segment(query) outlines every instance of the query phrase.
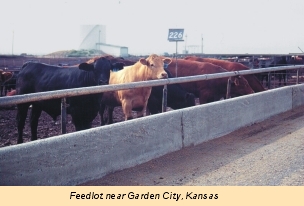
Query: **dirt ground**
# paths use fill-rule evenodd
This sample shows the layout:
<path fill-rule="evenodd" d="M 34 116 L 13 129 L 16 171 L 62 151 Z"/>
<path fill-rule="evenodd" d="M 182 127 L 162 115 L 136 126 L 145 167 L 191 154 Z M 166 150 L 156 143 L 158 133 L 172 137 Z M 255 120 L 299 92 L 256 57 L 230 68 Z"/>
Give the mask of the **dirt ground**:
<path fill-rule="evenodd" d="M 266 120 L 238 130 L 219 138 L 194 146 L 188 147 L 176 152 L 171 153 L 137 166 L 107 175 L 100 179 L 87 182 L 81 185 L 95 185 L 134 186 L 139 185 L 152 186 L 156 185 L 161 186 L 187 185 L 234 186 L 250 185 L 269 186 L 279 185 L 296 186 L 304 186 L 304 105 L 291 111 L 289 111 Z"/>
<path fill-rule="evenodd" d="M 18 135 L 16 123 L 16 118 L 17 110 L 15 106 L 11 107 L 4 107 L 0 108 L 0 148 L 3 147 L 17 144 L 17 139 Z M 40 118 L 39 117 L 38 130 L 37 128 L 38 134 L 38 139 L 42 139 L 58 135 L 61 134 L 60 115 L 55 123 L 50 116 L 43 111 Z M 30 122 L 29 124 L 30 109 L 29 109 L 23 134 L 23 138 L 24 142 L 29 142 L 31 137 Z M 114 109 L 113 118 L 114 122 L 119 122 L 125 120 L 122 112 L 121 107 L 117 107 Z M 67 133 L 75 132 L 75 128 L 72 122 L 70 115 L 67 115 L 67 128 L 66 126 Z M 92 123 L 92 127 L 100 126 L 100 117 L 98 114 Z M 104 115 L 107 116 L 107 114 Z"/>

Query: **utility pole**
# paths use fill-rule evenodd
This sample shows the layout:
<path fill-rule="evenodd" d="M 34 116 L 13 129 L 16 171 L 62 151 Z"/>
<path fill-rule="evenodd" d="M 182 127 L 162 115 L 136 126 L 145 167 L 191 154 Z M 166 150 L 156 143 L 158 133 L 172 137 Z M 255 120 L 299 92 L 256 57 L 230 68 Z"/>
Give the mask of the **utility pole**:
<path fill-rule="evenodd" d="M 99 45 L 98 50 L 100 50 L 100 36 L 101 30 L 99 30 L 99 42 L 98 40 L 99 44 L 97 45 Z"/>
<path fill-rule="evenodd" d="M 14 44 L 14 31 L 13 29 L 12 36 L 12 56 L 14 54 L 13 50 Z"/>
<path fill-rule="evenodd" d="M 187 51 L 187 33 L 185 36 L 185 54 L 189 53 Z"/>
<path fill-rule="evenodd" d="M 201 52 L 203 55 L 203 34 L 201 34 Z"/>

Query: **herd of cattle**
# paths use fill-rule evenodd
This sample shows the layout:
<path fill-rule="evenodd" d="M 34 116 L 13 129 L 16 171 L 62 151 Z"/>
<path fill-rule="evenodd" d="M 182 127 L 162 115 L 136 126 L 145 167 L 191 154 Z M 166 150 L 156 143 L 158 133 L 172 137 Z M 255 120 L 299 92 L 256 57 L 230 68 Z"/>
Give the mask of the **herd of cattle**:
<path fill-rule="evenodd" d="M 248 70 L 249 68 L 240 63 L 211 58 L 189 57 L 182 59 L 172 59 L 153 54 L 145 59 L 141 58 L 137 61 L 131 61 L 119 57 L 107 56 L 96 57 L 86 62 L 72 66 L 63 66 L 51 65 L 35 62 L 28 62 L 23 65 L 17 76 L 15 73 L 1 71 L 1 86 L 5 86 L 8 91 L 5 95 L 9 96 L 56 90 L 111 84 L 119 84 L 142 81 L 178 77 L 192 76 L 205 74 L 220 73 L 230 71 Z M 103 115 L 105 110 L 108 110 L 108 124 L 114 123 L 112 115 L 114 107 L 121 106 L 126 120 L 133 119 L 132 111 L 137 111 L 137 117 L 145 116 L 145 112 L 152 114 L 161 112 L 162 106 L 162 94 L 163 86 L 130 89 L 80 96 L 68 97 L 66 100 L 68 105 L 67 109 L 67 113 L 71 115 L 74 126 L 76 131 L 87 129 L 91 127 L 92 122 L 99 113 L 101 117 L 101 125 L 106 124 Z M 196 105 L 195 98 L 199 98 L 199 103 L 202 104 L 220 100 L 226 96 L 227 85 L 228 77 L 216 79 L 168 85 L 167 106 L 173 109 L 178 109 Z M 30 118 L 31 134 L 31 140 L 37 140 L 37 131 L 38 121 L 42 111 L 50 115 L 55 121 L 61 113 L 61 99 L 54 99 L 20 104 L 17 105 L 17 117 L 18 143 L 23 143 L 23 131 L 29 107 L 32 106 Z M 265 89 L 256 75 L 252 75 L 238 76 L 232 77 L 231 93 L 231 97 L 235 97 L 265 91 Z M 175 69 L 178 64 L 178 70 Z M 1 93 L 4 91 L 1 87 Z"/>

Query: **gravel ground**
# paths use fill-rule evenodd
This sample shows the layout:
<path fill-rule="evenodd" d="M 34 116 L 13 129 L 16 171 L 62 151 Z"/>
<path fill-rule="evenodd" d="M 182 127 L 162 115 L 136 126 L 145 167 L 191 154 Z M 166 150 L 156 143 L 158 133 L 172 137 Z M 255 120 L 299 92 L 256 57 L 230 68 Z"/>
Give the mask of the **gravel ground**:
<path fill-rule="evenodd" d="M 262 122 L 251 125 L 219 138 L 194 146 L 188 147 L 176 152 L 171 153 L 159 158 L 137 166 L 110 174 L 99 179 L 82 184 L 83 185 L 124 185 L 128 186 L 141 185 L 151 186 L 156 185 L 167 185 L 172 186 L 176 185 L 225 186 L 241 186 L 246 185 L 273 186 L 277 185 L 294 186 L 304 185 L 304 105 L 293 110 L 273 117 Z"/>

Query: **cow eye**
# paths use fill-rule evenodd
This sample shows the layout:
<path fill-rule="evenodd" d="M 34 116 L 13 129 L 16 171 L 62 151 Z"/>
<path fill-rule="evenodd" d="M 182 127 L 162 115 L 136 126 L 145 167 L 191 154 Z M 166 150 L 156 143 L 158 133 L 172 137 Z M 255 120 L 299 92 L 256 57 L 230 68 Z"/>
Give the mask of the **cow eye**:
<path fill-rule="evenodd" d="M 153 64 L 149 65 L 152 67 L 155 65 Z"/>

